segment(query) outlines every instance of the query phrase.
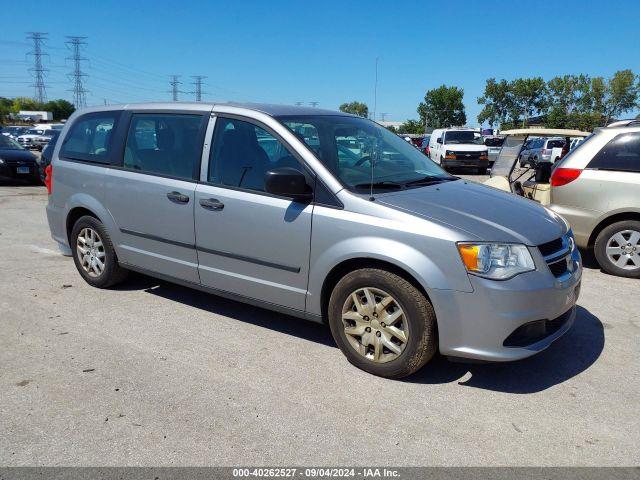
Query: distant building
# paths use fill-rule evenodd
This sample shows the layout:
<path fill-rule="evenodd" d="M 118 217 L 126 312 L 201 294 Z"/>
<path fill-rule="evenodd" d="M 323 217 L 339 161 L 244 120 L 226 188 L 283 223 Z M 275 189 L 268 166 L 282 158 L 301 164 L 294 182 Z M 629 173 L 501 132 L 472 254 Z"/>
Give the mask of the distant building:
<path fill-rule="evenodd" d="M 53 116 L 52 112 L 40 111 L 19 111 L 17 116 L 23 120 L 32 121 L 30 122 L 53 121 Z"/>

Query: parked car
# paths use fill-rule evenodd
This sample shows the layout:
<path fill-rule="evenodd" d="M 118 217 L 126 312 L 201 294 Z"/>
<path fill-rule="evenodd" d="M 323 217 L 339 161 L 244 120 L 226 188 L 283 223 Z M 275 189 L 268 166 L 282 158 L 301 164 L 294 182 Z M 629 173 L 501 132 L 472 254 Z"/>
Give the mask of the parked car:
<path fill-rule="evenodd" d="M 504 137 L 492 136 L 490 137 L 484 137 L 483 140 L 484 145 L 487 146 L 488 152 L 488 159 L 489 167 L 492 167 L 499 154 L 502 147 L 504 141 Z"/>
<path fill-rule="evenodd" d="M 574 231 L 577 245 L 585 249 L 593 249 L 596 259 L 604 271 L 614 275 L 640 279 L 640 125 L 631 127 L 608 127 L 597 130 L 564 158 L 554 169 L 551 178 L 551 208 L 569 221 Z"/>
<path fill-rule="evenodd" d="M 1 130 L 2 135 L 8 136 L 15 140 L 19 137 L 18 136 L 22 134 L 27 131 L 29 127 L 19 126 L 7 126 L 2 128 L 2 132 Z"/>
<path fill-rule="evenodd" d="M 554 138 L 547 138 L 543 137 L 532 139 L 525 149 L 521 152 L 520 159 L 521 166 L 528 166 L 534 168 L 538 163 L 545 162 L 550 162 L 552 163 L 560 159 L 562 155 L 562 150 L 565 145 L 566 139 L 558 137 Z"/>
<path fill-rule="evenodd" d="M 14 140 L 7 136 L 0 135 L 0 177 L 12 179 L 22 179 L 32 181 L 36 181 L 38 178 L 36 159 L 35 155 L 28 151 Z"/>
<path fill-rule="evenodd" d="M 47 216 L 52 235 L 64 253 L 72 255 L 80 276 L 93 287 L 106 288 L 121 282 L 130 269 L 204 291 L 329 325 L 338 346 L 352 363 L 373 374 L 395 378 L 416 372 L 439 350 L 443 355 L 485 360 L 506 361 L 528 357 L 548 347 L 571 327 L 580 288 L 581 262 L 569 227 L 561 217 L 534 202 L 451 176 L 399 137 L 371 120 L 322 109 L 273 105 L 160 103 L 92 108 L 74 112 L 58 141 L 47 174 L 48 201 Z M 140 146 L 137 133 L 151 129 L 156 133 L 152 144 Z M 560 259 L 564 268 L 550 267 L 548 262 Z"/>
<path fill-rule="evenodd" d="M 57 130 L 49 132 L 49 138 L 48 142 L 44 148 L 40 157 L 37 161 L 39 174 L 41 181 L 44 183 L 46 175 L 45 172 L 46 167 L 51 163 L 52 156 L 53 152 L 61 131 Z"/>
<path fill-rule="evenodd" d="M 45 131 L 42 136 L 35 137 L 32 142 L 37 150 L 42 151 L 49 143 L 53 138 L 59 136 L 61 130 L 55 129 L 50 129 Z"/>
<path fill-rule="evenodd" d="M 39 128 L 31 128 L 22 134 L 18 136 L 17 141 L 24 147 L 28 149 L 39 149 L 38 143 L 36 143 L 36 139 L 43 136 L 47 130 Z"/>
<path fill-rule="evenodd" d="M 424 136 L 424 137 L 420 148 L 423 153 L 428 156 L 429 156 L 429 145 L 431 136 L 432 135 L 428 134 Z"/>
<path fill-rule="evenodd" d="M 429 146 L 430 158 L 435 162 L 445 169 L 453 167 L 473 167 L 479 175 L 486 173 L 489 164 L 488 153 L 488 148 L 483 144 L 482 139 L 473 129 L 449 128 L 447 129 L 437 129 L 433 131 L 430 139 Z"/>

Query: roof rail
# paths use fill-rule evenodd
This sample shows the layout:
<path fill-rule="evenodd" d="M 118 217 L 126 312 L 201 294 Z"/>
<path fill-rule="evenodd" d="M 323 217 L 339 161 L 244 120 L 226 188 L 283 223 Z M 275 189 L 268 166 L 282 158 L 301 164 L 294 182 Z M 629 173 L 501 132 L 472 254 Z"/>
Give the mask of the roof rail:
<path fill-rule="evenodd" d="M 613 122 L 607 125 L 607 128 L 626 127 L 632 126 L 636 126 L 640 125 L 640 119 L 629 119 L 625 120 L 621 120 Z"/>

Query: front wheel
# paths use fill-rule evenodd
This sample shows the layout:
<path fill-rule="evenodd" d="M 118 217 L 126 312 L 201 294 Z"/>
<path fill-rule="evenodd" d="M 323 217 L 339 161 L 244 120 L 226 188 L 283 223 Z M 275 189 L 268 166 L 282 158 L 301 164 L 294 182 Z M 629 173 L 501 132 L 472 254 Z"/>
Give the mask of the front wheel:
<path fill-rule="evenodd" d="M 613 275 L 631 278 L 640 278 L 640 221 L 630 220 L 617 222 L 603 229 L 599 234 L 596 239 L 594 247 L 594 253 L 599 264 L 604 271 Z"/>
<path fill-rule="evenodd" d="M 329 322 L 333 337 L 341 350 L 352 364 L 372 374 L 388 378 L 401 378 L 416 372 L 432 358 L 437 348 L 435 313 L 431 304 L 425 296 L 412 284 L 398 275 L 381 269 L 365 268 L 349 273 L 338 282 L 332 293 L 328 308 Z"/>

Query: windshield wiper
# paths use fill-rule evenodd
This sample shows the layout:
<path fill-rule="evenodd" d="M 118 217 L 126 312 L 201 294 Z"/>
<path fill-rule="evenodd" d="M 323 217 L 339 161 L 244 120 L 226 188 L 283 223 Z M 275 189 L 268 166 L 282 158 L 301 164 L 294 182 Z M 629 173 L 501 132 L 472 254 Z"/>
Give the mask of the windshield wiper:
<path fill-rule="evenodd" d="M 358 189 L 381 188 L 396 189 L 400 189 L 404 186 L 399 183 L 391 181 L 377 181 L 379 182 L 367 183 L 363 183 L 357 184 L 353 187 Z"/>
<path fill-rule="evenodd" d="M 428 185 L 441 183 L 456 180 L 459 178 L 452 176 L 450 177 L 432 176 L 425 176 L 425 177 L 404 183 L 405 188 L 406 187 L 422 185 Z"/>

